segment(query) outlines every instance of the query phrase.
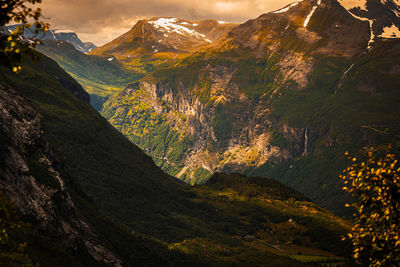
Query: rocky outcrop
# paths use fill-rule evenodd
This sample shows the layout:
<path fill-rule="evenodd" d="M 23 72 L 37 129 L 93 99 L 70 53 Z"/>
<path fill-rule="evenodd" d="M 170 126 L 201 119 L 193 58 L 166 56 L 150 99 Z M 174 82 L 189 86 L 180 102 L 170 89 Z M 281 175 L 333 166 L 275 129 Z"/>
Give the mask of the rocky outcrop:
<path fill-rule="evenodd" d="M 0 154 L 1 158 L 0 171 L 0 190 L 13 200 L 20 216 L 30 222 L 35 232 L 62 243 L 66 250 L 77 251 L 80 244 L 84 244 L 90 254 L 98 261 L 112 264 L 116 266 L 121 266 L 121 262 L 116 255 L 96 241 L 96 234 L 90 227 L 76 212 L 74 204 L 67 190 L 67 182 L 62 174 L 61 165 L 46 139 L 44 131 L 41 125 L 42 117 L 31 103 L 3 82 L 0 82 Z"/>
<path fill-rule="evenodd" d="M 170 173 L 180 178 L 184 177 L 185 181 L 194 183 L 196 178 L 194 174 L 197 169 L 204 169 L 211 173 L 218 171 L 242 171 L 252 167 L 259 167 L 268 162 L 273 163 L 281 163 L 286 160 L 306 153 L 309 141 L 306 128 L 294 128 L 287 125 L 270 117 L 270 111 L 265 100 L 254 101 L 240 90 L 238 85 L 232 78 L 238 69 L 232 65 L 219 65 L 213 66 L 208 64 L 199 71 L 199 81 L 190 89 L 178 80 L 174 87 L 166 81 L 153 82 L 150 78 L 129 85 L 118 97 L 110 98 L 109 103 L 113 111 L 106 116 L 112 124 L 129 137 L 133 130 L 137 132 L 132 141 L 137 141 L 137 136 L 144 138 L 142 129 L 119 124 L 123 121 L 131 121 L 139 120 L 138 116 L 130 115 L 138 104 L 115 101 L 115 99 L 135 99 L 136 103 L 150 107 L 144 112 L 164 117 L 170 128 L 178 132 L 182 139 L 186 138 L 191 141 L 190 147 L 185 147 L 186 151 L 181 161 L 174 165 L 177 169 L 176 173 Z M 163 155 L 153 153 L 152 148 L 145 143 L 137 143 L 152 156 L 161 159 L 167 167 L 172 164 L 169 159 L 168 153 L 172 148 L 167 146 Z M 281 135 L 285 144 L 280 144 L 276 141 L 277 135 Z M 307 75 L 294 72 L 291 76 L 302 77 Z M 155 129 L 150 125 L 147 132 Z M 204 97 L 204 91 L 207 91 L 207 97 Z M 309 72 L 311 67 L 304 72 Z"/>
<path fill-rule="evenodd" d="M 222 170 L 245 172 L 278 179 L 295 187 L 326 206 L 342 209 L 335 198 L 341 194 L 337 181 L 337 174 L 344 165 L 343 152 L 350 148 L 356 153 L 366 147 L 380 143 L 371 141 L 379 138 L 361 136 L 360 126 L 371 125 L 371 119 L 383 128 L 395 121 L 395 108 L 391 101 L 397 97 L 397 64 L 399 39 L 396 34 L 398 19 L 394 17 L 400 9 L 393 1 L 366 0 L 363 8 L 349 8 L 335 0 L 304 0 L 246 22 L 236 27 L 213 45 L 169 66 L 165 69 L 157 70 L 139 82 L 136 88 L 149 96 L 148 109 L 150 113 L 165 117 L 163 123 L 178 132 L 181 139 L 188 138 L 191 142 L 185 145 L 184 157 L 174 164 L 175 169 L 170 173 L 190 183 L 195 182 L 196 170 L 202 169 L 209 173 Z M 142 120 L 130 129 L 127 124 L 138 120 L 136 116 L 125 116 L 130 110 L 122 98 L 114 102 L 109 100 L 108 105 L 122 112 L 111 112 L 106 115 L 110 122 L 124 133 L 135 133 L 131 140 L 139 145 L 155 159 L 158 165 L 168 170 L 170 161 L 168 144 L 156 147 L 141 140 L 161 135 L 157 133 L 150 136 L 135 132 L 144 124 Z M 388 122 L 384 127 L 381 120 L 384 116 Z M 137 96 L 130 95 L 130 103 Z M 152 131 L 152 126 L 147 126 L 146 131 Z"/>
<path fill-rule="evenodd" d="M 313 69 L 314 65 L 314 58 L 307 58 L 300 53 L 288 52 L 282 59 L 279 63 L 281 74 L 282 72 L 282 80 L 276 80 L 275 82 L 279 83 L 283 83 L 291 80 L 297 83 L 296 89 L 305 89 L 309 84 L 309 77 Z"/>

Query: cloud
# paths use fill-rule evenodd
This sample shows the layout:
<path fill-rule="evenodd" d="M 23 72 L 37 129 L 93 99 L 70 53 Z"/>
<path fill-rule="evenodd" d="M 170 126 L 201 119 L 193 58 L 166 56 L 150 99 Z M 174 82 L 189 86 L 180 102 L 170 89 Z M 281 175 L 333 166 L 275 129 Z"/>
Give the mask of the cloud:
<path fill-rule="evenodd" d="M 83 41 L 91 41 L 98 45 L 105 44 L 130 29 L 139 19 L 162 16 L 169 16 L 195 20 L 208 19 L 215 19 L 233 22 L 243 22 L 249 19 L 255 18 L 264 13 L 278 9 L 294 1 L 292 0 L 179 0 L 67 0 L 43 0 L 41 7 L 44 15 L 51 24 L 52 28 L 57 29 L 69 29 L 77 32 L 80 37 Z"/>

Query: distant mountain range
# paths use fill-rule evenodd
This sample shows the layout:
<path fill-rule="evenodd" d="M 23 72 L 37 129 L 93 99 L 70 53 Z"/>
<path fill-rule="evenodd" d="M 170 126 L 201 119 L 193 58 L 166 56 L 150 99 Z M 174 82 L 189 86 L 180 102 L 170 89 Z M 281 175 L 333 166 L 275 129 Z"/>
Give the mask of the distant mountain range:
<path fill-rule="evenodd" d="M 138 21 L 131 30 L 105 45 L 94 50 L 89 54 L 109 58 L 113 57 L 126 64 L 136 71 L 141 72 L 148 72 L 153 70 L 157 66 L 163 66 L 168 65 L 200 49 L 210 46 L 216 41 L 233 29 L 237 24 L 214 20 L 193 21 L 170 17 L 158 17 L 150 19 Z"/>
<path fill-rule="evenodd" d="M 38 51 L 57 61 L 60 66 L 65 70 L 83 86 L 87 92 L 91 95 L 90 99 L 91 103 L 96 109 L 100 111 L 104 102 L 107 100 L 110 95 L 117 93 L 123 89 L 124 89 L 127 83 L 132 82 L 144 76 L 142 73 L 137 73 L 131 70 L 113 57 L 111 59 L 107 58 L 89 55 L 78 51 L 70 42 L 55 40 L 43 40 L 41 45 L 40 45 L 35 49 Z"/>
<path fill-rule="evenodd" d="M 368 150 L 383 151 L 390 145 L 398 150 L 400 131 L 400 68 L 399 1 L 302 0 L 238 25 L 215 20 L 193 21 L 169 17 L 159 17 L 140 21 L 129 31 L 106 45 L 90 50 L 94 45 L 81 42 L 75 33 L 51 30 L 44 33 L 42 44 L 34 51 L 42 58 L 37 63 L 27 56 L 20 74 L 0 66 L 0 206 L 10 225 L 22 225 L 21 234 L 12 233 L 2 244 L 0 262 L 18 259 L 20 263 L 53 266 L 302 266 L 321 264 L 356 265 L 350 258 L 351 244 L 340 241 L 352 224 L 332 213 L 347 216 L 354 211 L 343 206 L 352 199 L 343 193 L 338 175 L 349 163 L 343 153 L 363 158 Z"/>
<path fill-rule="evenodd" d="M 24 37 L 29 38 L 33 38 L 41 40 L 49 40 L 64 41 L 69 43 L 73 45 L 75 49 L 83 53 L 87 53 L 93 50 L 96 46 L 92 43 L 83 43 L 75 32 L 68 30 L 57 29 L 55 30 L 52 29 L 38 34 L 35 34 L 33 29 L 25 29 L 24 33 Z M 14 31 L 17 25 L 13 25 L 5 27 L 10 31 Z"/>
<path fill-rule="evenodd" d="M 158 53 L 164 53 L 181 54 L 193 52 L 214 42 L 222 37 L 238 25 L 237 24 L 214 20 L 193 21 L 170 17 L 157 17 L 151 19 L 138 21 L 132 29 L 109 43 L 100 47 L 91 53 L 92 55 L 109 56 L 114 56 L 121 60 L 131 57 L 137 57 L 140 55 L 146 55 Z"/>

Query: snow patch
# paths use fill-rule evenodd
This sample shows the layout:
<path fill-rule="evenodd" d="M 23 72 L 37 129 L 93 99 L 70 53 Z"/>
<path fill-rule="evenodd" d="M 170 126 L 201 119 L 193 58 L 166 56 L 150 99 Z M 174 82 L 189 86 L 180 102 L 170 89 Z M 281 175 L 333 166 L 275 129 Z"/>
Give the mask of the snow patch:
<path fill-rule="evenodd" d="M 66 30 L 56 29 L 58 30 L 54 30 L 55 35 L 56 34 L 67 33 L 76 33 L 74 31 L 70 30 Z"/>
<path fill-rule="evenodd" d="M 313 6 L 312 10 L 310 12 L 307 16 L 304 22 L 303 26 L 306 27 L 307 27 L 308 24 L 312 16 L 317 8 L 321 3 L 321 0 L 318 0 L 317 5 L 315 6 Z"/>
<path fill-rule="evenodd" d="M 199 38 L 205 39 L 206 37 L 205 35 L 194 30 L 188 28 L 181 25 L 177 24 L 177 19 L 175 18 L 160 18 L 154 21 L 149 21 L 150 24 L 154 25 L 155 28 L 160 29 L 166 30 L 169 33 L 177 33 L 181 35 L 190 35 Z M 168 34 L 164 34 L 165 37 L 168 37 Z M 195 26 L 198 24 L 193 24 L 191 25 Z"/>
<path fill-rule="evenodd" d="M 291 7 L 295 6 L 300 2 L 302 1 L 298 1 L 298 2 L 293 3 L 286 7 L 279 10 L 272 12 L 275 13 L 283 13 L 288 11 Z"/>
<path fill-rule="evenodd" d="M 206 41 L 211 43 L 212 41 L 208 39 L 205 39 Z"/>
<path fill-rule="evenodd" d="M 183 35 L 188 34 L 197 38 L 203 38 L 207 37 L 203 34 L 199 33 L 196 31 L 188 28 L 181 25 L 177 24 L 177 19 L 175 18 L 159 18 L 158 20 L 154 21 L 149 21 L 149 24 L 155 25 L 153 26 L 158 29 L 163 29 L 170 33 L 173 32 Z M 192 25 L 195 26 L 195 24 Z"/>
<path fill-rule="evenodd" d="M 229 22 L 222 21 L 218 21 L 219 24 L 225 24 Z"/>
<path fill-rule="evenodd" d="M 112 61 L 114 60 L 114 57 L 109 58 L 107 60 L 111 62 Z"/>
<path fill-rule="evenodd" d="M 383 30 L 384 32 L 379 36 L 377 37 L 390 38 L 400 38 L 400 30 L 394 25 L 393 25 L 389 27 L 385 27 Z"/>
<path fill-rule="evenodd" d="M 154 53 L 157 53 L 159 51 L 156 49 L 155 48 Z"/>

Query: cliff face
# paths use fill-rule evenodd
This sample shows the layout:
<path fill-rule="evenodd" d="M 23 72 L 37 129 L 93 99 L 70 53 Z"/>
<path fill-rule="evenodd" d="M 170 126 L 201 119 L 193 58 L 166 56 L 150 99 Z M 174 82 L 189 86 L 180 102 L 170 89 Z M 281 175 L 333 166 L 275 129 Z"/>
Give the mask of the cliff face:
<path fill-rule="evenodd" d="M 282 255 L 274 250 L 270 252 L 256 246 L 259 241 L 271 243 L 283 242 L 291 247 L 298 240 L 302 240 L 302 248 L 307 247 L 333 255 L 348 255 L 340 242 L 340 237 L 349 227 L 348 223 L 316 205 L 294 190 L 275 181 L 258 178 L 248 178 L 242 175 L 219 175 L 214 184 L 191 187 L 162 172 L 149 157 L 106 122 L 90 105 L 79 99 L 59 82 L 54 75 L 60 77 L 62 70 L 52 64 L 51 60 L 43 56 L 37 64 L 26 59 L 21 72 L 17 75 L 3 68 L 1 75 L 9 86 L 2 84 L 0 92 L 0 140 L 1 144 L 0 189 L 15 201 L 21 220 L 32 224 L 33 236 L 27 240 L 27 252 L 34 263 L 53 266 L 101 266 L 105 264 L 131 266 L 179 266 L 264 265 L 266 261 L 281 265 L 296 266 L 297 262 L 291 258 L 291 253 Z M 132 86 L 124 92 L 125 102 L 136 101 L 135 110 L 129 109 L 127 116 L 142 114 L 146 120 L 136 120 L 144 135 L 148 130 L 158 127 L 157 137 L 163 139 L 164 143 L 148 139 L 149 148 L 155 144 L 157 152 L 162 153 L 173 147 L 175 152 L 168 157 L 176 160 L 182 148 L 178 144 L 187 144 L 190 140 L 179 139 L 179 132 L 168 125 L 175 115 L 177 130 L 180 123 L 186 126 L 184 116 L 179 112 L 174 112 L 161 97 L 180 104 L 175 109 L 197 118 L 205 125 L 209 125 L 209 118 L 202 119 L 202 110 L 213 109 L 201 102 L 195 94 L 188 94 L 178 101 L 175 89 L 166 84 L 161 84 L 165 95 L 158 92 L 157 86 L 147 81 Z M 199 102 L 193 111 L 186 111 L 191 101 Z M 149 113 L 150 107 L 157 111 L 170 110 L 170 113 L 162 114 Z M 299 227 L 291 227 L 288 218 L 295 218 Z M 292 231 L 272 231 L 283 227 Z M 252 234 L 251 241 L 243 237 Z M 124 112 L 124 108 L 117 108 L 117 112 Z"/>
<path fill-rule="evenodd" d="M 19 214 L 26 220 L 31 223 L 35 234 L 43 235 L 57 243 L 71 253 L 77 253 L 83 246 L 96 261 L 121 266 L 121 262 L 116 255 L 101 245 L 96 240 L 96 233 L 76 212 L 74 204 L 68 192 L 65 179 L 60 171 L 61 162 L 55 156 L 46 138 L 42 125 L 42 117 L 28 100 L 24 98 L 13 89 L 2 81 L 0 85 L 0 133 L 1 145 L 0 190 L 14 201 Z"/>
<path fill-rule="evenodd" d="M 169 173 L 190 183 L 204 182 L 208 173 L 226 170 L 240 171 L 250 167 L 259 167 L 269 161 L 278 164 L 284 161 L 307 153 L 308 127 L 291 127 L 286 123 L 273 119 L 270 115 L 270 111 L 265 101 L 253 98 L 240 91 L 239 86 L 232 78 L 237 69 L 232 65 L 207 65 L 200 69 L 199 82 L 195 83 L 190 91 L 181 80 L 173 86 L 166 81 L 154 82 L 144 81 L 131 84 L 122 92 L 118 95 L 113 97 L 106 103 L 102 113 L 109 121 L 143 149 L 155 158 L 167 162 L 165 168 Z M 162 150 L 157 146 L 151 146 L 147 141 L 159 136 L 161 129 L 157 125 L 165 125 L 177 141 L 165 144 Z M 177 158 L 175 151 L 177 144 L 184 147 Z M 195 173 L 199 174 L 202 169 L 201 177 L 196 177 Z M 141 116 L 149 112 L 150 116 Z"/>
<path fill-rule="evenodd" d="M 169 173 L 189 183 L 201 183 L 215 171 L 237 171 L 276 178 L 297 188 L 308 196 L 335 211 L 342 212 L 344 203 L 339 203 L 335 200 L 340 193 L 337 175 L 345 165 L 343 153 L 347 150 L 358 154 L 362 149 L 390 141 L 391 136 L 398 131 L 394 100 L 399 98 L 397 87 L 399 80 L 396 76 L 399 39 L 381 36 L 384 27 L 381 18 L 353 13 L 335 0 L 303 1 L 264 15 L 240 25 L 210 47 L 197 52 L 171 65 L 153 72 L 139 82 L 129 85 L 123 92 L 110 98 L 101 113 L 117 128 L 154 158 L 157 164 Z M 385 137 L 380 137 L 365 128 L 368 124 L 381 129 L 388 125 L 391 133 Z M 397 9 L 390 9 L 380 4 L 387 14 L 395 14 Z M 383 109 L 386 115 L 381 117 Z"/>

